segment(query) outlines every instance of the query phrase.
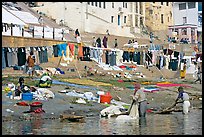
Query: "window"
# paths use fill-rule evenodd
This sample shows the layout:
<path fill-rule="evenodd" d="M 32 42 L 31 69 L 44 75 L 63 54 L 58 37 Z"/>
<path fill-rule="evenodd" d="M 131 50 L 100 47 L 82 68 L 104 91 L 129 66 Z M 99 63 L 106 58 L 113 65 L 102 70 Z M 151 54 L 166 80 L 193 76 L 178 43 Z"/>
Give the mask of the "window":
<path fill-rule="evenodd" d="M 183 24 L 186 24 L 187 22 L 187 17 L 183 17 Z"/>
<path fill-rule="evenodd" d="M 103 2 L 104 3 L 103 6 L 105 10 L 106 7 L 105 2 Z"/>
<path fill-rule="evenodd" d="M 187 29 L 185 28 L 183 29 L 182 30 L 182 35 L 187 35 Z"/>
<path fill-rule="evenodd" d="M 91 5 L 94 6 L 94 2 L 91 2 Z"/>
<path fill-rule="evenodd" d="M 161 2 L 161 5 L 163 5 L 163 2 Z"/>
<path fill-rule="evenodd" d="M 90 2 L 86 2 L 88 3 L 89 6 L 90 4 Z"/>
<path fill-rule="evenodd" d="M 112 2 L 112 8 L 114 8 L 114 2 Z"/>
<path fill-rule="evenodd" d="M 118 15 L 118 26 L 120 26 L 120 15 Z"/>
<path fill-rule="evenodd" d="M 186 3 L 181 3 L 183 4 L 179 4 L 179 10 L 183 10 L 186 9 Z"/>
<path fill-rule="evenodd" d="M 127 2 L 123 2 L 123 8 L 127 8 Z"/>
<path fill-rule="evenodd" d="M 128 17 L 124 16 L 124 23 L 126 23 L 127 18 Z"/>
<path fill-rule="evenodd" d="M 164 19 L 162 18 L 164 18 L 162 13 L 161 16 L 161 23 L 163 24 L 164 23 Z"/>
<path fill-rule="evenodd" d="M 188 2 L 188 9 L 196 8 L 195 7 L 195 2 Z"/>
<path fill-rule="evenodd" d="M 169 2 L 166 2 L 166 6 L 169 6 Z"/>
<path fill-rule="evenodd" d="M 101 2 L 99 2 L 99 6 L 101 9 Z"/>
<path fill-rule="evenodd" d="M 152 15 L 153 14 L 153 10 L 149 10 L 149 14 Z"/>
<path fill-rule="evenodd" d="M 95 2 L 95 6 L 97 7 L 97 2 Z"/>
<path fill-rule="evenodd" d="M 198 11 L 202 11 L 202 2 L 198 2 Z"/>
<path fill-rule="evenodd" d="M 114 16 L 111 16 L 111 23 L 115 22 L 114 21 Z"/>

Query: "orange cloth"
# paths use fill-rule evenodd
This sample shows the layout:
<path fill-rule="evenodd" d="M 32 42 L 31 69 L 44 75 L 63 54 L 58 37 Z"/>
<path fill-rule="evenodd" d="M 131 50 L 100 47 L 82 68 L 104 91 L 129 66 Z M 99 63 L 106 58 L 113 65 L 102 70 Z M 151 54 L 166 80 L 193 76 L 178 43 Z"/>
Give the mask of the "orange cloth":
<path fill-rule="evenodd" d="M 83 46 L 78 46 L 78 57 L 83 57 Z"/>

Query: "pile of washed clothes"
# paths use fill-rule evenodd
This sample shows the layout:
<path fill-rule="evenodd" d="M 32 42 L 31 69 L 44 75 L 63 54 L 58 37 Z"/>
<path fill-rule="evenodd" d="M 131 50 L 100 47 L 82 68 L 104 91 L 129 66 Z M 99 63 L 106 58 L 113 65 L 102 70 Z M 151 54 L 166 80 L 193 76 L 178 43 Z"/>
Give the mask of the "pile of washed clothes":
<path fill-rule="evenodd" d="M 35 89 L 36 90 L 32 90 L 35 92 L 31 92 L 29 87 L 27 86 L 25 86 L 24 89 L 30 93 L 34 94 L 33 95 L 33 99 L 36 100 L 44 100 L 53 99 L 55 96 L 53 92 L 45 88 L 39 88 L 37 89 L 34 87 L 30 87 Z M 16 85 L 12 83 L 8 83 L 4 89 L 2 89 L 6 92 L 6 96 L 10 98 L 11 99 L 21 100 L 22 99 L 21 96 L 14 96 L 15 93 L 14 93 L 16 89 Z"/>

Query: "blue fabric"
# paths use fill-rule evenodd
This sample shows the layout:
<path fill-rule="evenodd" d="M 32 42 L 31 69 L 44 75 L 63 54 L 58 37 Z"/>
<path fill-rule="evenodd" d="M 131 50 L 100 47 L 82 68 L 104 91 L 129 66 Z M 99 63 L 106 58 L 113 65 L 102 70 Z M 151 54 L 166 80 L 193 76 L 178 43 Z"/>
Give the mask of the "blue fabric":
<path fill-rule="evenodd" d="M 184 91 L 180 91 L 182 92 L 179 92 L 178 96 L 178 100 L 179 98 L 183 99 L 183 95 Z"/>
<path fill-rule="evenodd" d="M 6 64 L 5 53 L 3 52 L 5 52 L 3 47 L 2 49 L 2 69 L 5 68 L 6 68 Z"/>
<path fill-rule="evenodd" d="M 122 57 L 123 57 L 123 61 L 124 63 L 126 59 L 128 63 L 130 58 L 130 53 L 128 51 L 124 51 Z"/>
<path fill-rule="evenodd" d="M 65 74 L 65 72 L 58 68 L 55 69 L 61 73 L 59 74 Z"/>
<path fill-rule="evenodd" d="M 110 66 L 112 66 L 116 65 L 116 52 L 114 51 L 113 50 L 110 56 Z"/>
<path fill-rule="evenodd" d="M 66 56 L 66 53 L 67 43 L 62 43 L 64 44 L 60 44 L 56 45 L 58 46 L 58 56 L 62 56 L 62 51 L 64 51 L 64 55 Z"/>

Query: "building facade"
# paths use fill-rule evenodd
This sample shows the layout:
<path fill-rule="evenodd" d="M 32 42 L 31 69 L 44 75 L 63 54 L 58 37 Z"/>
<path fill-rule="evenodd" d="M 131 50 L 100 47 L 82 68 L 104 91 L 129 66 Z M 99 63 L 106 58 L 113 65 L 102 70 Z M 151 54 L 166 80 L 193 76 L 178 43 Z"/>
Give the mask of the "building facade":
<path fill-rule="evenodd" d="M 198 42 L 202 42 L 202 2 L 198 2 L 198 31 L 197 36 L 198 34 L 197 38 L 198 36 Z"/>
<path fill-rule="evenodd" d="M 173 21 L 172 8 L 172 2 L 146 2 L 145 5 L 146 13 L 145 11 L 146 16 L 145 14 L 146 25 L 149 29 L 149 30 L 153 31 L 168 30 L 168 26 L 173 25 Z"/>
<path fill-rule="evenodd" d="M 199 26 L 198 18 L 199 14 L 198 13 L 198 2 L 173 2 L 173 11 L 174 25 L 170 26 L 169 27 L 169 34 L 170 38 L 172 36 L 172 32 L 177 34 L 178 41 L 179 40 L 184 39 L 188 41 L 190 43 L 197 43 L 198 41 L 198 37 L 197 39 L 198 33 L 198 24 Z M 202 24 L 202 21 L 201 22 Z"/>
<path fill-rule="evenodd" d="M 134 37 L 134 33 L 141 33 L 140 27 L 145 25 L 145 2 L 38 2 L 37 7 L 33 7 L 33 9 L 39 12 L 45 13 L 46 15 L 51 17 L 55 19 L 57 23 L 62 23 L 67 26 L 73 29 L 78 28 L 82 32 L 96 33 L 105 34 L 108 29 L 110 34 L 119 36 Z"/>

